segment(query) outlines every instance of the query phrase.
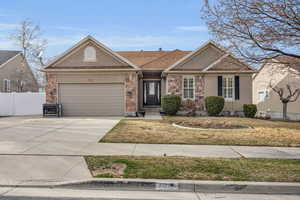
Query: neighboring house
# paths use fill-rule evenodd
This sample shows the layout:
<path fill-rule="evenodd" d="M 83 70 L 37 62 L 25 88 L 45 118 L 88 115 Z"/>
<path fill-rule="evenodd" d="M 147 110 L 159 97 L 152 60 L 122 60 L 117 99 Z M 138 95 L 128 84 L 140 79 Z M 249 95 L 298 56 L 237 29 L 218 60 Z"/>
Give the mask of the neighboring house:
<path fill-rule="evenodd" d="M 284 96 L 287 96 L 288 94 L 286 87 L 287 83 L 291 85 L 293 89 L 300 87 L 300 59 L 295 59 L 283 56 L 274 59 L 270 62 L 263 64 L 258 72 L 254 77 L 253 82 L 253 103 L 257 104 L 258 110 L 258 116 L 265 117 L 278 118 L 282 118 L 283 106 L 277 93 L 276 93 L 269 87 L 270 83 L 274 86 L 284 89 Z M 288 103 L 288 118 L 296 120 L 300 120 L 300 96 L 296 102 Z M 285 64 L 279 64 L 283 62 Z"/>
<path fill-rule="evenodd" d="M 0 50 L 0 92 L 37 92 L 38 90 L 38 85 L 36 80 L 26 60 L 20 51 L 16 51 Z"/>
<path fill-rule="evenodd" d="M 46 93 L 47 103 L 61 103 L 63 106 L 63 111 L 65 116 L 76 115 L 135 115 L 137 111 L 146 107 L 160 107 L 161 96 L 165 94 L 174 94 L 178 95 L 182 98 L 183 102 L 188 99 L 196 102 L 198 112 L 203 111 L 204 98 L 207 96 L 225 96 L 226 102 L 225 111 L 242 111 L 242 105 L 252 103 L 252 77 L 254 70 L 241 62 L 212 42 L 208 42 L 194 51 L 183 51 L 179 50 L 167 51 L 128 51 L 114 52 L 90 36 L 88 36 L 71 48 L 48 64 L 44 69 L 47 78 Z"/>

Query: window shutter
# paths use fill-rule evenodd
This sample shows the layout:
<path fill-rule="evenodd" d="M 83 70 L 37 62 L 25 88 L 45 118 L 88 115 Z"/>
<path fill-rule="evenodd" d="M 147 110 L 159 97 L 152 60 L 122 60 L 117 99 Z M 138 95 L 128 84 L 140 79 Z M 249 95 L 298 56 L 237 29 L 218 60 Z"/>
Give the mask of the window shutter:
<path fill-rule="evenodd" d="M 234 80 L 235 84 L 235 100 L 239 100 L 240 98 L 240 77 L 239 76 L 235 76 L 235 82 Z"/>
<path fill-rule="evenodd" d="M 223 96 L 222 91 L 222 83 L 223 85 L 222 81 L 223 83 L 222 76 L 218 76 L 218 96 Z"/>

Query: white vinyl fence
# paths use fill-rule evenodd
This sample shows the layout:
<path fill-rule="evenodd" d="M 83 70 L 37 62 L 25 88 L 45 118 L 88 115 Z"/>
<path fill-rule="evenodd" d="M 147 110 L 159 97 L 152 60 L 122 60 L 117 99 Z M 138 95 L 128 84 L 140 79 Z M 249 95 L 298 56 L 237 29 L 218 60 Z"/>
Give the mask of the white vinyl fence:
<path fill-rule="evenodd" d="M 45 102 L 45 93 L 33 93 L 29 92 L 27 93 L 0 93 L 0 116 L 12 116 L 33 115 L 41 115 L 42 113 L 42 106 Z"/>

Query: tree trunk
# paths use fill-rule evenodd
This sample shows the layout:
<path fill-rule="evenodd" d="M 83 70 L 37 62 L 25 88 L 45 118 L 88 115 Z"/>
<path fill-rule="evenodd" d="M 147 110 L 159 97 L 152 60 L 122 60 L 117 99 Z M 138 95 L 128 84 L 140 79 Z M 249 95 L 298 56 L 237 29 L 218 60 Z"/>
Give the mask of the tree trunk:
<path fill-rule="evenodd" d="M 287 107 L 288 103 L 283 103 L 283 120 L 287 120 Z"/>

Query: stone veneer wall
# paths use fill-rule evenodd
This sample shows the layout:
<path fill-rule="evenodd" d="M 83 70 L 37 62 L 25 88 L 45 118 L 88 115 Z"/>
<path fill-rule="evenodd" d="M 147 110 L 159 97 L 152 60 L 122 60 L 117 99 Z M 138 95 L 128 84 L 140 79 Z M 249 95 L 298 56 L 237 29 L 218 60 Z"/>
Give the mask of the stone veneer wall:
<path fill-rule="evenodd" d="M 46 77 L 47 83 L 45 88 L 46 96 L 46 103 L 50 104 L 54 104 L 57 103 L 57 83 L 55 74 L 47 73 L 46 72 Z"/>
<path fill-rule="evenodd" d="M 126 99 L 125 97 L 126 105 L 126 116 L 135 116 L 136 113 L 138 109 L 138 77 L 137 73 L 133 72 L 131 73 L 127 73 L 125 77 L 125 91 Z"/>
<path fill-rule="evenodd" d="M 135 116 L 135 114 L 138 109 L 138 102 L 137 104 L 138 98 L 138 75 L 134 72 L 130 73 L 125 74 L 125 102 L 126 106 L 125 111 L 125 115 L 130 116 Z M 56 76 L 55 74 L 47 73 L 46 76 L 47 78 L 47 82 L 45 90 L 46 92 L 46 102 L 52 104 L 57 102 L 57 83 Z"/>
<path fill-rule="evenodd" d="M 182 103 L 184 104 L 183 95 L 183 76 L 185 75 L 169 74 L 167 76 L 167 93 L 177 95 L 181 97 L 183 101 Z M 198 111 L 203 111 L 204 109 L 204 80 L 203 76 L 199 75 L 193 75 L 195 78 L 195 100 L 194 100 Z"/>

